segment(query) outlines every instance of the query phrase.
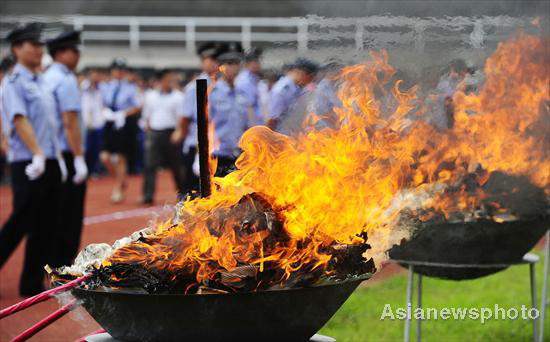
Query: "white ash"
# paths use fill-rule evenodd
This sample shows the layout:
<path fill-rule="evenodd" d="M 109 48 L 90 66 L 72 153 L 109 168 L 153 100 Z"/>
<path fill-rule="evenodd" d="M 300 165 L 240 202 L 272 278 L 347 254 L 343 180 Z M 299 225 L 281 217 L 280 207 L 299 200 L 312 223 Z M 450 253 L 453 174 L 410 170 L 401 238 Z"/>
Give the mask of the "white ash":
<path fill-rule="evenodd" d="M 177 224 L 181 222 L 181 211 L 183 207 L 184 203 L 184 201 L 181 201 L 177 203 L 175 207 L 175 213 L 172 219 L 172 224 Z"/>
<path fill-rule="evenodd" d="M 136 241 L 142 237 L 145 237 L 153 233 L 153 229 L 151 228 L 146 228 L 141 230 L 140 230 L 133 233 L 129 236 L 118 240 L 112 245 L 112 249 L 113 251 L 129 244 Z"/>
<path fill-rule="evenodd" d="M 448 185 L 441 183 L 432 183 L 430 184 L 426 184 L 421 187 L 414 189 L 405 189 L 398 192 L 393 198 L 388 208 L 383 213 L 385 219 L 389 221 L 388 223 L 399 219 L 399 214 L 404 210 L 416 210 L 428 207 L 429 205 L 437 194 L 442 192 L 446 189 Z"/>
<path fill-rule="evenodd" d="M 388 252 L 391 247 L 395 245 L 399 245 L 403 240 L 407 240 L 411 237 L 413 230 L 411 229 L 412 225 L 400 224 L 402 225 L 389 225 L 390 230 L 388 232 L 384 229 L 376 230 L 369 234 L 367 243 L 371 246 L 371 249 L 366 250 L 363 256 L 367 259 L 372 258 L 378 270 L 383 267 L 383 263 L 389 259 Z"/>
<path fill-rule="evenodd" d="M 139 238 L 149 236 L 154 230 L 150 228 L 146 228 L 141 230 L 140 230 L 133 233 L 129 236 L 118 240 L 111 246 L 106 243 L 101 243 L 91 244 L 85 247 L 77 256 L 73 265 L 69 266 L 64 266 L 56 270 L 58 274 L 62 274 L 81 275 L 88 272 L 92 268 L 99 268 L 104 260 L 111 256 L 114 251 L 129 244 L 138 240 Z"/>
<path fill-rule="evenodd" d="M 73 265 L 69 266 L 63 266 L 57 269 L 55 273 L 62 274 L 68 274 L 78 276 L 87 273 L 93 268 L 99 268 L 102 262 L 112 255 L 114 251 L 129 244 L 134 242 L 143 237 L 146 237 L 154 233 L 155 229 L 155 218 L 150 222 L 148 227 L 135 232 L 128 236 L 115 241 L 111 246 L 106 243 L 101 243 L 91 244 L 85 247 L 77 256 Z M 175 223 L 180 221 L 180 211 L 184 201 L 181 201 L 171 210 L 175 210 L 173 221 Z M 50 274 L 52 270 L 50 267 L 46 265 L 46 269 Z M 164 211 L 168 211 L 168 206 L 165 206 Z"/>

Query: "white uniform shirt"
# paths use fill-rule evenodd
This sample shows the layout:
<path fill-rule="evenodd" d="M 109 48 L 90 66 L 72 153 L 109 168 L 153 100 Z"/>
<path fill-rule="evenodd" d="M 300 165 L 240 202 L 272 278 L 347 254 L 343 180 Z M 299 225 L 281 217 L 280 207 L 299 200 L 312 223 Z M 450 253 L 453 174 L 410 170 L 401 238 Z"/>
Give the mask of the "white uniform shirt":
<path fill-rule="evenodd" d="M 82 116 L 84 120 L 86 128 L 92 130 L 99 129 L 103 127 L 105 123 L 105 119 L 102 111 L 103 109 L 103 104 L 102 95 L 99 88 L 94 87 L 88 82 L 83 82 L 82 87 L 81 108 L 82 112 Z"/>
<path fill-rule="evenodd" d="M 174 129 L 178 126 L 180 118 L 183 116 L 183 107 L 184 97 L 182 91 L 174 90 L 168 93 L 164 93 L 159 90 L 153 90 L 146 93 L 143 110 L 143 117 L 151 129 L 156 130 Z"/>

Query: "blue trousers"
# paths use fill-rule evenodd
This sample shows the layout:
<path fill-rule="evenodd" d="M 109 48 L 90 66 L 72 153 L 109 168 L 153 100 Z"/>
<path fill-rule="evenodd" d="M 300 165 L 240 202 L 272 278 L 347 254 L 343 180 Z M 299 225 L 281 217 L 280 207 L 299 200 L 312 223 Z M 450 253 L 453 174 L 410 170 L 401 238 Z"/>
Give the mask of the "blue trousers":
<path fill-rule="evenodd" d="M 85 156 L 88 169 L 90 174 L 96 174 L 101 172 L 102 168 L 99 157 L 101 151 L 103 147 L 103 127 L 98 129 L 92 129 L 87 131 L 86 136 L 85 144 L 86 148 Z"/>

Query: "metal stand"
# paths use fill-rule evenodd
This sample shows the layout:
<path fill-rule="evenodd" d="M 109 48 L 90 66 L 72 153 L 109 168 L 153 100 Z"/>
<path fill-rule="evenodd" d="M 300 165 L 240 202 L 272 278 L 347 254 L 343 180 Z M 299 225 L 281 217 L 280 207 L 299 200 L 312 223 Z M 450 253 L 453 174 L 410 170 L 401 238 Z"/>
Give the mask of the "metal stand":
<path fill-rule="evenodd" d="M 545 251 L 544 260 L 544 265 L 543 282 L 541 294 L 540 315 L 540 320 L 539 337 L 538 341 L 543 342 L 544 338 L 544 327 L 546 315 L 547 308 L 550 304 L 550 300 L 548 298 L 548 281 L 550 270 L 550 229 L 546 235 Z"/>
<path fill-rule="evenodd" d="M 418 298 L 417 303 L 418 301 L 417 306 L 418 308 L 422 308 L 422 275 L 418 274 L 417 287 L 417 296 Z M 417 342 L 421 342 L 421 319 L 417 319 L 416 322 L 416 332 Z"/>
<path fill-rule="evenodd" d="M 473 265 L 436 263 L 400 260 L 392 260 L 401 264 L 408 265 L 408 277 L 406 299 L 407 316 L 405 321 L 404 332 L 404 342 L 410 342 L 410 334 L 411 322 L 413 318 L 415 309 L 413 305 L 414 280 L 415 274 L 418 278 L 417 285 L 418 308 L 422 308 L 422 275 L 414 273 L 414 266 L 450 267 L 463 268 L 469 267 L 474 268 L 486 268 L 505 267 L 529 264 L 530 281 L 531 308 L 537 309 L 536 284 L 536 279 L 535 266 L 539 259 L 537 255 L 528 253 L 524 257 L 522 261 L 516 263 L 502 264 L 493 264 Z M 538 342 L 542 342 L 543 338 L 544 310 L 541 311 L 540 320 L 538 317 L 533 320 L 533 341 Z M 544 306 L 549 304 L 546 300 L 547 293 L 548 267 L 550 248 L 550 244 L 547 239 L 546 250 L 545 270 L 546 270 L 543 290 Z M 421 319 L 416 319 L 416 338 L 417 342 L 421 342 Z M 539 320 L 541 326 L 539 335 Z"/>
<path fill-rule="evenodd" d="M 407 304 L 406 306 L 407 314 L 405 322 L 404 335 L 404 341 L 406 342 L 410 341 L 410 326 L 413 312 L 412 307 L 412 298 L 414 274 L 414 265 L 410 264 L 408 270 L 408 274 L 407 289 L 406 298 Z M 409 316 L 409 307 L 411 311 Z"/>

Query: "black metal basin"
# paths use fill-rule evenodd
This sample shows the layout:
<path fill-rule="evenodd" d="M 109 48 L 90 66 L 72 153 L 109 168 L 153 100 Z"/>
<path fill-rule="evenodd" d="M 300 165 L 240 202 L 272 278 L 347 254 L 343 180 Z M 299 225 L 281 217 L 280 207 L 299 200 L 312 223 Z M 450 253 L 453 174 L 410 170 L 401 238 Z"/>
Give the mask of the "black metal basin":
<path fill-rule="evenodd" d="M 414 272 L 427 276 L 456 280 L 474 279 L 504 270 L 507 266 L 495 267 L 472 267 L 472 265 L 499 265 L 520 262 L 525 254 L 532 249 L 550 227 L 550 218 L 545 215 L 535 219 L 498 223 L 490 220 L 479 222 L 461 223 L 425 224 L 420 226 L 409 240 L 390 248 L 389 255 L 391 259 L 420 262 L 460 265 L 471 265 L 467 267 L 414 266 Z"/>
<path fill-rule="evenodd" d="M 127 341 L 295 341 L 305 342 L 317 332 L 336 312 L 364 278 L 328 285 L 297 289 L 228 294 L 188 295 L 160 294 L 141 294 L 115 291 L 107 292 L 77 288 L 72 291 L 73 295 L 82 301 L 84 307 L 97 322 L 112 336 L 116 339 Z"/>

